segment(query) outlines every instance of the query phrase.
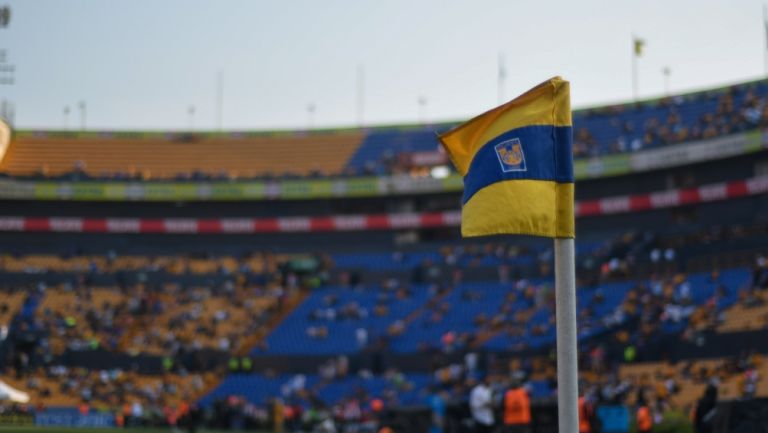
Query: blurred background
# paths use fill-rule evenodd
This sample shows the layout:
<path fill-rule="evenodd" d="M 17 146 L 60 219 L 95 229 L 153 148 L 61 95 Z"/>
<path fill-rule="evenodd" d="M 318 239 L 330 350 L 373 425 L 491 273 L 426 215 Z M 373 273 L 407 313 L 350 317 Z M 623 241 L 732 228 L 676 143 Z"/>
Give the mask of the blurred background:
<path fill-rule="evenodd" d="M 533 1 L 315 2 L 111 1 L 68 0 L 0 2 L 0 431 L 98 431 L 119 428 L 136 431 L 376 432 L 380 433 L 557 432 L 555 333 L 552 241 L 533 237 L 460 238 L 461 181 L 435 136 L 557 74 L 571 81 L 573 98 L 580 404 L 579 432 L 760 432 L 768 426 L 768 263 L 768 21 L 761 1 L 566 2 L 544 5 Z"/>

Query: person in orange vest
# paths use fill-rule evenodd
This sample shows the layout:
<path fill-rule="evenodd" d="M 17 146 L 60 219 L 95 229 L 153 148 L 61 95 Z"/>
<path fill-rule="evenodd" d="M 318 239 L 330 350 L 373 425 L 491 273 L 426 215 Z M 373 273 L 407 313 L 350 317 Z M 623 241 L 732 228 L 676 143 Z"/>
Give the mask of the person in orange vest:
<path fill-rule="evenodd" d="M 169 405 L 166 405 L 163 410 L 167 425 L 175 429 L 177 425 L 178 417 L 177 413 L 176 408 Z"/>
<path fill-rule="evenodd" d="M 189 413 L 190 407 L 189 403 L 185 400 L 182 400 L 179 404 L 177 411 L 177 418 L 180 418 L 185 416 Z"/>
<path fill-rule="evenodd" d="M 88 414 L 90 410 L 90 406 L 87 401 L 82 401 L 78 406 L 78 410 L 81 415 L 83 416 L 88 415 Z"/>
<path fill-rule="evenodd" d="M 592 425 L 594 417 L 594 408 L 592 404 L 586 397 L 587 396 L 581 395 L 578 400 L 579 424 L 579 433 L 592 433 L 593 429 Z"/>
<path fill-rule="evenodd" d="M 517 384 L 513 383 L 513 387 L 506 391 L 503 401 L 503 420 L 505 433 L 529 433 L 531 430 L 531 415 L 530 400 L 526 388 Z"/>
<path fill-rule="evenodd" d="M 382 411 L 384 407 L 384 401 L 379 398 L 375 398 L 371 400 L 370 405 L 371 410 L 375 413 L 378 413 Z"/>
<path fill-rule="evenodd" d="M 126 402 L 122 405 L 122 411 L 123 425 L 131 425 L 133 424 L 132 415 L 132 407 L 130 403 Z"/>
<path fill-rule="evenodd" d="M 653 417 L 649 406 L 646 401 L 645 396 L 641 393 L 638 397 L 637 403 L 638 407 L 636 414 L 636 419 L 637 429 L 638 433 L 650 433 L 652 429 L 653 425 Z"/>
<path fill-rule="evenodd" d="M 286 422 L 286 423 L 289 427 L 289 430 L 293 430 L 290 427 L 292 424 L 296 415 L 294 407 L 290 404 L 286 404 L 284 407 L 284 418 Z"/>

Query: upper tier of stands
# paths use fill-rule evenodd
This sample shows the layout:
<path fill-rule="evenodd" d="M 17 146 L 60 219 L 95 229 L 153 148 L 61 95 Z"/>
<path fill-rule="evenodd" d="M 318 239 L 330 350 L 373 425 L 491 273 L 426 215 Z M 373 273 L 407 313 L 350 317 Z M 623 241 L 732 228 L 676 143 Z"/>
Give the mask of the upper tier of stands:
<path fill-rule="evenodd" d="M 251 178 L 270 174 L 275 176 L 294 175 L 305 176 L 315 173 L 340 173 L 345 163 L 362 139 L 362 132 L 340 132 L 329 134 L 296 134 L 272 137 L 203 137 L 194 135 L 147 138 L 110 137 L 24 136 L 14 138 L 7 153 L 0 163 L 0 171 L 15 175 L 31 175 L 36 173 L 57 176 L 77 169 L 92 177 L 109 177 L 118 172 L 130 177 L 151 178 L 171 178 L 201 176 L 219 176 L 223 178 Z"/>
<path fill-rule="evenodd" d="M 674 96 L 641 103 L 609 106 L 573 111 L 574 137 L 574 154 L 576 158 L 635 151 L 693 140 L 710 138 L 768 125 L 768 105 L 765 100 L 768 95 L 768 81 L 759 81 L 703 92 Z M 426 152 L 438 150 L 439 145 L 432 126 L 419 129 L 374 131 L 368 135 L 349 161 L 349 167 L 358 171 L 383 174 L 403 169 L 401 155 L 416 152 Z"/>
<path fill-rule="evenodd" d="M 409 159 L 413 152 L 436 152 L 439 147 L 435 132 L 447 130 L 457 123 L 445 124 L 315 132 L 300 131 L 268 135 L 232 133 L 217 134 L 173 133 L 125 133 L 27 132 L 15 135 L 6 153 L 0 155 L 0 171 L 15 176 L 60 176 L 74 173 L 81 177 L 136 179 L 215 179 L 382 174 L 398 173 L 420 168 Z M 761 80 L 700 92 L 662 98 L 657 100 L 580 110 L 574 111 L 574 156 L 578 158 L 634 151 L 693 140 L 705 139 L 768 126 L 768 81 Z"/>

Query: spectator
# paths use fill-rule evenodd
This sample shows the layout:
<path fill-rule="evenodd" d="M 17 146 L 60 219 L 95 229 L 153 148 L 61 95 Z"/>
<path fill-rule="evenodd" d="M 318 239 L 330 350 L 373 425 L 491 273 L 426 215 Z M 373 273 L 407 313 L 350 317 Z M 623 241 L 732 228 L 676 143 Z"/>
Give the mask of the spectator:
<path fill-rule="evenodd" d="M 445 428 L 446 404 L 444 393 L 437 386 L 433 386 L 428 401 L 431 412 L 431 419 L 429 433 L 443 433 Z"/>
<path fill-rule="evenodd" d="M 707 386 L 702 397 L 696 405 L 694 415 L 694 433 L 712 433 L 713 430 L 714 420 L 717 413 L 717 402 L 718 390 L 714 382 L 710 382 Z"/>
<path fill-rule="evenodd" d="M 591 433 L 594 431 L 593 427 L 596 417 L 593 402 L 584 395 L 583 395 L 578 398 L 579 426 L 578 433 Z"/>
<path fill-rule="evenodd" d="M 492 392 L 490 388 L 490 382 L 488 376 L 483 375 L 479 383 L 472 389 L 470 397 L 470 408 L 475 427 L 475 433 L 489 433 L 493 432 L 495 422 L 493 412 L 493 403 Z"/>
<path fill-rule="evenodd" d="M 650 433 L 652 430 L 654 421 L 650 408 L 643 392 L 639 392 L 638 395 L 636 417 L 636 425 L 638 433 Z"/>
<path fill-rule="evenodd" d="M 505 393 L 503 400 L 503 420 L 505 429 L 507 433 L 530 433 L 531 421 L 532 421 L 531 414 L 530 399 L 527 390 L 517 382 Z"/>

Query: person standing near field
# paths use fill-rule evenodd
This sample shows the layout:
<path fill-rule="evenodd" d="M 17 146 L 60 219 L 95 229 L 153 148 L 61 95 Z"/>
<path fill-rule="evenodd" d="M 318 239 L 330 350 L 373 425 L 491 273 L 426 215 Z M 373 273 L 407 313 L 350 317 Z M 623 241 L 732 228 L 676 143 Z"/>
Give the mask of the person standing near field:
<path fill-rule="evenodd" d="M 585 395 L 581 395 L 578 400 L 579 422 L 579 433 L 593 433 L 593 424 L 595 416 L 595 412 L 594 407 L 591 401 Z"/>
<path fill-rule="evenodd" d="M 510 389 L 506 391 L 503 401 L 503 415 L 504 429 L 505 433 L 531 433 L 531 416 L 530 399 L 526 388 L 517 381 L 515 381 Z"/>
<path fill-rule="evenodd" d="M 437 385 L 433 385 L 432 393 L 430 394 L 428 403 L 431 410 L 431 423 L 429 433 L 443 433 L 445 428 L 446 406 L 445 396 Z"/>
<path fill-rule="evenodd" d="M 470 396 L 470 408 L 475 428 L 475 433 L 489 433 L 493 432 L 495 420 L 494 421 L 492 391 L 491 391 L 489 379 L 487 375 L 483 375 L 478 383 L 472 390 Z"/>
<path fill-rule="evenodd" d="M 638 433 L 650 433 L 653 427 L 653 417 L 649 406 L 643 392 L 638 393 L 637 405 L 638 407 L 636 413 L 636 424 Z"/>
<path fill-rule="evenodd" d="M 695 433 L 711 433 L 713 429 L 714 420 L 717 413 L 717 405 L 718 391 L 716 383 L 712 382 L 706 386 L 704 394 L 701 399 L 699 399 L 694 410 L 693 419 L 694 429 Z"/>

